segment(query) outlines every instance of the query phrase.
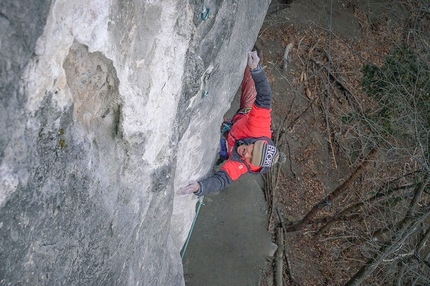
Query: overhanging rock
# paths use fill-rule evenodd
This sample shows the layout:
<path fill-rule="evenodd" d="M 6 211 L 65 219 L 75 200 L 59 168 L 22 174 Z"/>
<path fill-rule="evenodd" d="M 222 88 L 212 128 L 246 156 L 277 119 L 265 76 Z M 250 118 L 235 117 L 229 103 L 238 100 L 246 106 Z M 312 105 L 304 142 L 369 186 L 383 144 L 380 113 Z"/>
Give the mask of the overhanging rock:
<path fill-rule="evenodd" d="M 0 7 L 1 73 L 0 203 L 0 284 L 53 285 L 125 285 L 180 285 L 184 283 L 179 252 L 191 225 L 196 201 L 190 196 L 179 196 L 174 193 L 191 179 L 198 179 L 208 174 L 215 157 L 220 123 L 239 85 L 246 62 L 245 53 L 252 48 L 268 7 L 269 1 L 205 1 L 210 11 L 207 20 L 201 20 L 202 1 L 105 1 L 23 1 L 5 0 Z"/>

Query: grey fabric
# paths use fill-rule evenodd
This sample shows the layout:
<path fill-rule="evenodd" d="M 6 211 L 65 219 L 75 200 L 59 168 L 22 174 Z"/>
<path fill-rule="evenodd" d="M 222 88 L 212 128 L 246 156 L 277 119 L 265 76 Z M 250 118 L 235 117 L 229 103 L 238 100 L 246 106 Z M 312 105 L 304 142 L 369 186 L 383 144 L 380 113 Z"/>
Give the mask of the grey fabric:
<path fill-rule="evenodd" d="M 261 68 L 259 68 L 255 70 L 251 70 L 251 74 L 254 80 L 256 88 L 257 94 L 255 104 L 260 107 L 262 108 L 271 109 L 272 93 L 271 88 L 266 75 L 263 68 L 259 67 Z"/>
<path fill-rule="evenodd" d="M 221 170 L 217 172 L 213 175 L 203 180 L 199 181 L 200 187 L 199 191 L 195 194 L 198 196 L 203 196 L 208 194 L 208 193 L 220 191 L 226 188 L 231 184 L 232 180 L 226 172 Z"/>

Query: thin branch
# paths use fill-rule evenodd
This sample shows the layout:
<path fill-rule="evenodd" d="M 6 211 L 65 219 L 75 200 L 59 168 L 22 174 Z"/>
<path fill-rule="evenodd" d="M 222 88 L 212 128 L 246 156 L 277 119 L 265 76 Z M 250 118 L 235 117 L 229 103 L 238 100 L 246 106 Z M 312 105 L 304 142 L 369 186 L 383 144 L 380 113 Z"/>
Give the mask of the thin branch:
<path fill-rule="evenodd" d="M 428 218 L 430 214 L 430 208 L 428 205 L 420 216 L 414 217 L 406 217 L 402 223 L 400 228 L 395 231 L 393 236 L 383 245 L 375 255 L 364 264 L 360 269 L 344 286 L 357 286 L 362 284 L 364 280 L 368 278 L 383 261 L 387 257 L 393 253 L 403 244 L 405 240 L 413 234 L 418 226 L 420 224 Z"/>
<path fill-rule="evenodd" d="M 284 247 L 283 251 L 286 259 L 286 264 L 287 272 L 286 270 L 289 279 L 291 283 L 294 283 L 294 285 L 299 285 L 294 277 L 292 272 L 290 259 L 285 247 Z M 286 227 L 282 216 L 281 215 L 278 207 L 276 207 L 276 212 L 282 228 L 283 229 L 284 237 L 285 241 L 287 242 L 288 236 Z M 287 243 L 285 244 L 288 245 Z"/>
<path fill-rule="evenodd" d="M 347 96 L 345 96 L 349 104 L 356 109 L 357 105 L 361 111 L 361 107 L 358 102 L 358 101 L 351 90 L 338 78 L 330 71 L 329 71 L 327 67 L 319 62 L 319 61 L 312 59 L 311 59 L 317 66 L 325 69 L 331 79 L 335 81 L 335 82 L 339 87 L 339 89 Z M 351 102 L 350 97 L 350 96 L 354 98 L 356 106 Z M 349 93 L 349 97 L 348 95 Z"/>
<path fill-rule="evenodd" d="M 325 198 L 324 198 L 318 203 L 307 213 L 303 219 L 292 225 L 288 227 L 288 231 L 296 231 L 304 227 L 326 204 L 326 201 L 333 201 L 343 193 L 362 173 L 367 167 L 376 155 L 378 150 L 376 146 L 368 155 L 366 159 L 362 163 L 350 176 L 346 181 L 339 186 Z"/>
<path fill-rule="evenodd" d="M 430 237 L 430 227 L 429 227 L 423 237 L 418 244 L 416 248 L 415 253 L 416 257 L 420 257 L 420 253 L 424 247 L 425 247 L 427 242 L 429 241 Z M 426 261 L 427 259 L 427 257 L 425 257 L 421 260 Z M 430 253 L 430 252 L 426 255 L 428 256 Z"/>
<path fill-rule="evenodd" d="M 327 220 L 325 225 L 320 228 L 315 234 L 316 237 L 321 234 L 333 225 L 336 221 L 350 219 L 350 217 L 346 218 L 346 215 L 357 211 L 364 206 L 367 205 L 379 202 L 383 200 L 387 200 L 390 196 L 392 194 L 396 191 L 413 187 L 411 183 L 410 185 L 407 185 L 394 188 L 389 188 L 388 191 L 382 192 L 387 186 L 383 186 L 374 196 L 368 199 L 364 200 L 345 209 L 339 213 Z"/>
<path fill-rule="evenodd" d="M 414 197 L 411 202 L 410 205 L 409 209 L 406 215 L 407 217 L 409 216 L 413 216 L 415 212 L 416 207 L 420 199 L 423 192 L 423 191 L 429 182 L 430 181 L 430 177 L 429 173 L 427 173 L 424 178 L 422 182 L 417 187 L 415 192 Z"/>
<path fill-rule="evenodd" d="M 287 129 L 291 129 L 300 117 L 308 111 L 311 107 L 317 98 L 316 96 L 308 105 L 303 112 L 296 117 L 287 127 Z"/>

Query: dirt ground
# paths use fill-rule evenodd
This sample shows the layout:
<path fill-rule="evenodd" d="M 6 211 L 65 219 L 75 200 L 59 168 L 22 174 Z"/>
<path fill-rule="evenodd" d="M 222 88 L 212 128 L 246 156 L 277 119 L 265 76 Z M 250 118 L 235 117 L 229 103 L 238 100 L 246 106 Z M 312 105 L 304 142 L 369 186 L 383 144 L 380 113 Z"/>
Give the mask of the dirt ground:
<path fill-rule="evenodd" d="M 263 64 L 272 85 L 273 97 L 273 122 L 274 136 L 280 149 L 287 155 L 287 160 L 275 179 L 267 177 L 269 188 L 273 189 L 273 197 L 268 198 L 273 210 L 277 207 L 285 223 L 298 221 L 318 202 L 343 182 L 354 170 L 360 154 L 355 157 L 341 144 L 349 133 L 339 121 L 352 107 L 345 90 L 350 91 L 363 106 L 372 106 L 370 102 L 361 89 L 361 71 L 364 63 L 380 64 L 404 34 L 406 15 L 405 7 L 394 1 L 333 1 L 331 10 L 330 1 L 294 1 L 288 8 L 267 16 L 260 33 L 257 43 L 263 54 Z M 289 260 L 289 271 L 284 270 L 284 285 L 343 285 L 359 268 L 365 262 L 368 255 L 365 250 L 360 255 L 351 255 L 348 261 L 338 259 L 341 253 L 347 247 L 331 236 L 330 232 L 323 234 L 316 239 L 312 235 L 318 228 L 319 224 L 310 224 L 303 230 L 288 233 L 286 240 L 286 253 Z M 260 285 L 274 285 L 273 259 L 267 265 L 263 280 Z M 268 225 L 275 241 L 275 228 L 279 221 L 275 213 Z M 330 202 L 330 206 L 326 206 L 324 213 L 328 216 L 336 211 L 337 205 Z M 290 43 L 291 47 L 286 65 L 283 58 L 285 50 Z M 328 71 L 332 76 L 329 89 Z"/>

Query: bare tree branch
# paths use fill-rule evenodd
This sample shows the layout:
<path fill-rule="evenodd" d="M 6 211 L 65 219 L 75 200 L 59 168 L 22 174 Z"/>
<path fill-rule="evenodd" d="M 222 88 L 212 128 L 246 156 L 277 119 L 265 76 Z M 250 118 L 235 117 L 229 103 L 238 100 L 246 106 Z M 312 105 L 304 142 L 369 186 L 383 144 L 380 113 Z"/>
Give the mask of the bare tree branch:
<path fill-rule="evenodd" d="M 394 188 L 389 188 L 388 191 L 382 192 L 382 189 L 386 187 L 382 187 L 374 196 L 366 200 L 360 202 L 345 209 L 331 218 L 326 220 L 326 224 L 319 229 L 314 235 L 317 236 L 321 234 L 333 225 L 336 221 L 343 220 L 347 219 L 347 215 L 357 211 L 364 206 L 376 203 L 389 198 L 391 194 L 392 194 L 396 191 L 403 189 L 407 189 L 413 187 L 413 185 L 407 185 Z M 350 216 L 348 216 L 348 219 L 350 219 Z"/>
<path fill-rule="evenodd" d="M 360 285 L 364 280 L 370 276 L 379 265 L 382 262 L 390 255 L 396 251 L 404 242 L 404 241 L 414 233 L 419 225 L 429 217 L 430 213 L 430 206 L 425 206 L 419 216 L 414 216 L 416 205 L 416 201 L 415 199 L 426 186 L 429 181 L 429 175 L 427 174 L 424 180 L 417 189 L 416 194 L 410 205 L 410 209 L 405 217 L 395 230 L 393 235 L 380 249 L 376 254 L 363 265 L 360 269 L 345 285 L 346 286 Z"/>
<path fill-rule="evenodd" d="M 376 155 L 378 150 L 376 146 L 368 155 L 366 159 L 363 162 L 356 170 L 346 181 L 336 188 L 333 192 L 329 194 L 327 198 L 324 198 L 309 211 L 302 220 L 299 221 L 288 227 L 288 231 L 296 231 L 300 229 L 306 225 L 318 212 L 320 210 L 326 205 L 326 201 L 333 201 L 349 187 L 362 173 L 367 167 Z"/>

